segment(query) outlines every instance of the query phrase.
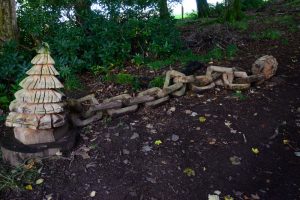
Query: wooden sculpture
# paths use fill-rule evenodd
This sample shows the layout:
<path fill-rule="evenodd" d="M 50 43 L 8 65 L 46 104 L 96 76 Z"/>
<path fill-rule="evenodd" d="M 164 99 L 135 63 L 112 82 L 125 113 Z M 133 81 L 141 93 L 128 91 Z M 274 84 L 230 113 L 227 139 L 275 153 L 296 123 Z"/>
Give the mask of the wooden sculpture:
<path fill-rule="evenodd" d="M 67 141 L 71 134 L 69 131 L 69 124 L 67 118 L 67 112 L 65 109 L 65 97 L 63 93 L 58 90 L 64 87 L 62 84 L 55 76 L 60 75 L 54 67 L 55 61 L 51 58 L 48 46 L 46 45 L 39 50 L 37 55 L 32 60 L 33 67 L 25 73 L 29 76 L 18 84 L 23 88 L 15 93 L 16 98 L 9 106 L 10 112 L 6 120 L 6 126 L 10 127 L 14 127 L 14 138 L 8 141 L 9 145 L 3 145 L 2 146 L 3 158 L 12 164 L 16 164 L 21 161 L 30 157 L 54 155 L 65 145 L 64 142 L 72 145 L 72 141 Z M 9 148 L 11 145 L 17 146 L 17 148 Z M 57 145 L 61 142 L 61 145 Z"/>

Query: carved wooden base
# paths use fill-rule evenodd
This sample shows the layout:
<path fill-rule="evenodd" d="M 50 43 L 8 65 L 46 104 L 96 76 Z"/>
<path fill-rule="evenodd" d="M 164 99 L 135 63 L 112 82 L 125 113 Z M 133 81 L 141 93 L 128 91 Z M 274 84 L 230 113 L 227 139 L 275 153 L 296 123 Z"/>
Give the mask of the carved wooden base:
<path fill-rule="evenodd" d="M 27 128 L 21 128 L 15 127 L 14 130 L 14 135 L 17 140 L 26 145 L 30 144 L 34 144 L 47 143 L 54 142 L 64 136 L 68 131 L 68 124 L 66 124 L 63 126 L 58 128 L 52 129 L 39 130 L 35 130 Z"/>
<path fill-rule="evenodd" d="M 71 130 L 67 129 L 63 137 L 61 137 L 53 142 L 49 142 L 36 144 L 32 144 L 26 145 L 21 142 L 15 138 L 13 133 L 8 133 L 0 138 L 0 143 L 2 154 L 4 161 L 14 166 L 20 165 L 25 161 L 29 159 L 40 157 L 41 158 L 55 155 L 59 151 L 70 151 L 74 146 L 76 141 L 77 135 L 77 131 L 73 129 Z"/>

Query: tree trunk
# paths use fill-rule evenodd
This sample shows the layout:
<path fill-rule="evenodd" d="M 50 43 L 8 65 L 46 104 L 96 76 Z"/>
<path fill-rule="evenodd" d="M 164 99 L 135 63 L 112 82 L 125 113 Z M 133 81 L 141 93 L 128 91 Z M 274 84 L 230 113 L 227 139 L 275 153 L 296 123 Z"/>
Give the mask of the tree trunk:
<path fill-rule="evenodd" d="M 159 10 L 160 18 L 165 19 L 170 17 L 170 14 L 168 8 L 167 0 L 158 0 L 158 6 Z"/>
<path fill-rule="evenodd" d="M 242 19 L 242 15 L 243 15 L 241 8 L 241 0 L 225 0 L 225 4 L 226 8 L 225 13 L 225 17 L 226 21 L 230 21 L 230 22 L 234 21 L 238 21 Z"/>
<path fill-rule="evenodd" d="M 15 0 L 1 0 L 0 3 L 0 39 L 3 41 L 7 41 L 13 39 L 17 39 L 18 31 L 17 26 L 16 9 L 16 5 Z"/>
<path fill-rule="evenodd" d="M 202 17 L 207 17 L 208 15 L 208 7 L 209 9 L 208 5 L 207 0 L 196 0 L 197 6 L 197 13 L 199 18 Z"/>

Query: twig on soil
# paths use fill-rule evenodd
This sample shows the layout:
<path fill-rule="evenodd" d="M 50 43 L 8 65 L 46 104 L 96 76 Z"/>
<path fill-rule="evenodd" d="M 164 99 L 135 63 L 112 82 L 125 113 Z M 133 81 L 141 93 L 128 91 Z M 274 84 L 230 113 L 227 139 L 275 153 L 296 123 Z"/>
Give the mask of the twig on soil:
<path fill-rule="evenodd" d="M 270 137 L 268 138 L 271 140 L 275 139 L 279 134 L 279 130 L 278 127 L 275 129 L 275 133 Z"/>
<path fill-rule="evenodd" d="M 247 140 L 245 134 L 243 134 L 243 138 L 245 143 L 247 143 Z"/>

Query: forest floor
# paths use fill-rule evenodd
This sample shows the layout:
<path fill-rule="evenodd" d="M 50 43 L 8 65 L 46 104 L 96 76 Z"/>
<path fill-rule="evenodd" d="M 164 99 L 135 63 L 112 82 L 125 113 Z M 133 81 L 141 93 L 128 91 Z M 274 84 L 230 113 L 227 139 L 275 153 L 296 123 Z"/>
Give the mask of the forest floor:
<path fill-rule="evenodd" d="M 60 158 L 44 159 L 41 173 L 44 183 L 33 187 L 33 191 L 14 192 L 10 191 L 0 194 L 0 199 L 37 200 L 45 199 L 70 200 L 93 199 L 105 200 L 134 199 L 141 200 L 146 199 L 207 200 L 209 194 L 218 193 L 221 199 L 229 199 L 228 195 L 235 199 L 248 199 L 287 200 L 300 199 L 300 158 L 294 153 L 300 150 L 300 51 L 300 15 L 277 5 L 271 9 L 267 9 L 262 12 L 252 13 L 254 17 L 250 19 L 248 29 L 243 31 L 223 25 L 214 24 L 203 27 L 196 22 L 181 26 L 183 39 L 196 40 L 203 38 L 205 33 L 221 38 L 219 41 L 234 40 L 239 49 L 238 54 L 232 59 L 219 61 L 213 64 L 229 67 L 240 67 L 249 71 L 254 61 L 264 55 L 273 55 L 279 63 L 277 74 L 274 78 L 259 86 L 253 86 L 250 90 L 243 92 L 243 98 L 235 97 L 235 92 L 219 88 L 199 94 L 187 93 L 184 97 L 172 98 L 165 104 L 153 109 L 142 108 L 132 114 L 96 122 L 80 130 L 80 139 L 73 153 L 67 154 Z M 98 84 L 97 79 L 92 79 L 87 75 L 83 75 L 90 92 L 95 92 L 100 99 L 122 93 L 129 88 L 119 85 Z M 281 37 L 276 39 L 253 39 L 250 34 L 255 32 L 259 34 L 271 28 L 281 31 Z M 154 73 L 139 69 L 128 68 L 134 73 L 145 76 L 154 76 L 158 73 L 164 73 L 167 69 Z M 291 25 L 280 18 L 289 14 L 296 18 L 296 29 L 291 30 Z M 196 52 L 201 53 L 201 47 L 197 46 L 190 47 Z M 203 117 L 207 120 L 201 123 L 198 117 Z M 161 140 L 161 145 L 155 145 L 156 140 Z M 259 153 L 252 152 L 252 148 L 257 148 Z M 92 191 L 96 192 L 94 197 L 89 197 Z"/>

